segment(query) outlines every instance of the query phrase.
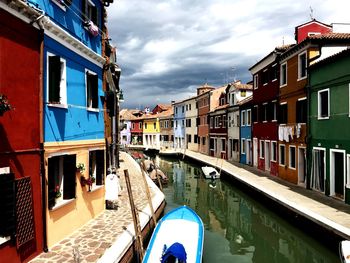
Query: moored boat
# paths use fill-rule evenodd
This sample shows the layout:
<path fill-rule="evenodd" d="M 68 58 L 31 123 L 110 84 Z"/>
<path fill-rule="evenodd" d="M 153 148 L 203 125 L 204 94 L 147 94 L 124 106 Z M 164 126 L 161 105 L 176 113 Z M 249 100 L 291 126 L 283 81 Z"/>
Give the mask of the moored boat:
<path fill-rule="evenodd" d="M 339 247 L 340 256 L 343 263 L 350 263 L 350 240 L 345 240 L 340 242 Z"/>
<path fill-rule="evenodd" d="M 186 206 L 182 206 L 172 210 L 165 215 L 158 223 L 153 233 L 151 238 L 143 260 L 144 263 L 153 263 L 160 262 L 165 263 L 176 262 L 197 263 L 202 262 L 204 231 L 203 223 L 200 217 L 190 208 Z"/>
<path fill-rule="evenodd" d="M 205 166 L 201 167 L 201 168 L 205 178 L 208 179 L 219 179 L 220 177 L 220 175 L 217 170 L 213 167 L 208 166 Z"/>

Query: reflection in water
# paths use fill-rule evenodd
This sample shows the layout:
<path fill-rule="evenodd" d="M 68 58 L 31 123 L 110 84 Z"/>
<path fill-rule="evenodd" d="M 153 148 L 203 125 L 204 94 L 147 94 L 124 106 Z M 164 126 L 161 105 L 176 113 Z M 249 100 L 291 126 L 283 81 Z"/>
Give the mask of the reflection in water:
<path fill-rule="evenodd" d="M 164 190 L 167 202 L 167 211 L 180 205 L 187 205 L 196 210 L 205 225 L 205 234 L 203 262 L 276 262 L 280 263 L 287 262 L 315 262 L 319 263 L 334 262 L 340 262 L 337 255 L 330 251 L 315 240 L 305 235 L 300 231 L 233 186 L 224 181 L 216 180 L 217 181 L 206 180 L 202 177 L 200 167 L 195 164 L 173 159 L 157 158 L 156 161 L 162 170 L 168 174 L 169 184 Z"/>

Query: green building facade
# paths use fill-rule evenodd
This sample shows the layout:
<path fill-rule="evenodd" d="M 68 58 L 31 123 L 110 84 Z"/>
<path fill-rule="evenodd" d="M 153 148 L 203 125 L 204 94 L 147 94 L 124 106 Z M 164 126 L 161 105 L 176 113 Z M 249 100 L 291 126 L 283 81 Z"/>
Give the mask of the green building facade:
<path fill-rule="evenodd" d="M 319 191 L 327 195 L 344 201 L 350 205 L 350 106 L 349 102 L 350 86 L 350 50 L 346 50 L 312 65 L 309 69 L 309 83 L 308 94 L 309 100 L 308 137 L 308 187 L 314 190 Z"/>

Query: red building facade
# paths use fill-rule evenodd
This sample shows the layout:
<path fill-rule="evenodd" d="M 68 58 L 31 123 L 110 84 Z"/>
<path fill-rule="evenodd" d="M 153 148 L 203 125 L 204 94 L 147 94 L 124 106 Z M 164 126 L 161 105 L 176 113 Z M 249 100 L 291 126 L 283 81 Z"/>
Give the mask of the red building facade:
<path fill-rule="evenodd" d="M 314 35 L 330 33 L 333 31 L 332 26 L 320 22 L 314 19 L 313 20 L 295 27 L 295 39 L 297 43 L 298 44 L 303 41 L 306 37 Z"/>
<path fill-rule="evenodd" d="M 0 117 L 0 193 L 4 195 L 0 203 L 1 208 L 0 223 L 0 262 L 27 262 L 42 251 L 45 246 L 43 235 L 45 224 L 43 220 L 42 200 L 45 200 L 41 189 L 42 183 L 42 135 L 41 122 L 42 118 L 41 61 L 40 56 L 43 37 L 39 31 L 11 14 L 0 9 L 0 93 L 6 96 L 13 109 L 6 112 Z"/>
<path fill-rule="evenodd" d="M 289 47 L 287 46 L 275 48 L 272 52 L 265 57 L 250 68 L 250 70 L 253 76 L 253 98 L 252 102 L 253 106 L 253 127 L 252 131 L 253 143 L 253 163 L 259 170 L 269 171 L 271 175 L 278 175 L 278 162 L 277 158 L 278 154 L 277 150 L 278 134 L 278 108 L 279 84 L 279 71 L 278 56 Z"/>

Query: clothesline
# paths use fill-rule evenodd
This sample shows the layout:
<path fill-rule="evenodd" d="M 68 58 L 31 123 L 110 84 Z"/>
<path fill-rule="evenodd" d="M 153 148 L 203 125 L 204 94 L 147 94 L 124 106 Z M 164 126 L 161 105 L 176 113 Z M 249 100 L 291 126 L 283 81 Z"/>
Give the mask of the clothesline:
<path fill-rule="evenodd" d="M 278 136 L 280 141 L 284 141 L 289 142 L 289 141 L 294 139 L 294 136 L 296 136 L 296 138 L 299 138 L 301 134 L 301 124 L 297 124 L 295 125 L 291 125 L 279 126 L 278 132 Z"/>

